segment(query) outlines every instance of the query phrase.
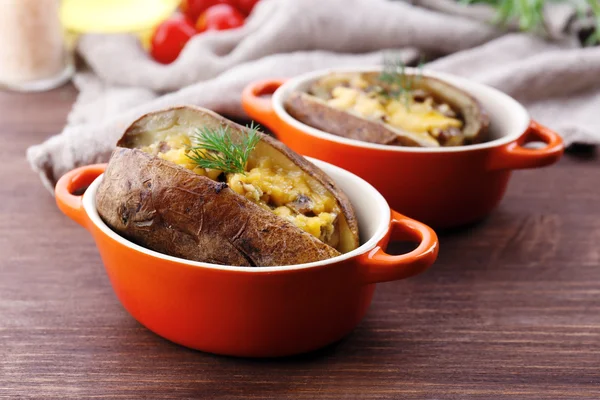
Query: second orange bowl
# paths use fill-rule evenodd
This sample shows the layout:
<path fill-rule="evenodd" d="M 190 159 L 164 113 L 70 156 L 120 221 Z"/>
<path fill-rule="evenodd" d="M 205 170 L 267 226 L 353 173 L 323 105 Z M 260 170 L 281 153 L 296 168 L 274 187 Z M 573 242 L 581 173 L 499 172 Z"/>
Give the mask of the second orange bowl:
<path fill-rule="evenodd" d="M 390 146 L 368 143 L 341 137 L 313 128 L 294 119 L 284 109 L 283 102 L 294 90 L 303 90 L 320 77 L 332 72 L 380 71 L 378 68 L 324 70 L 299 76 L 290 80 L 274 79 L 255 82 L 243 91 L 242 103 L 250 117 L 270 128 L 281 141 L 297 152 L 335 164 L 362 177 L 380 191 L 394 209 L 437 228 L 455 227 L 478 220 L 490 213 L 502 199 L 512 170 L 541 167 L 555 163 L 562 155 L 564 147 L 560 136 L 532 120 L 523 106 L 507 95 L 491 87 L 451 75 L 429 72 L 424 74 L 444 80 L 469 93 L 481 103 L 490 116 L 492 140 L 479 144 L 457 147 L 425 148 Z M 525 143 L 533 141 L 544 142 L 543 148 L 524 148 Z M 408 74 L 415 70 L 407 69 Z"/>

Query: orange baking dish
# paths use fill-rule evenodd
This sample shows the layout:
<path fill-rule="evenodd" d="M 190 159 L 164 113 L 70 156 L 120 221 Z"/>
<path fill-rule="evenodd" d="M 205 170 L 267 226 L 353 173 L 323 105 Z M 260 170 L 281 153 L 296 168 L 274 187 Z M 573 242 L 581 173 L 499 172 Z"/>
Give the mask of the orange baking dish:
<path fill-rule="evenodd" d="M 286 112 L 283 101 L 295 90 L 304 90 L 313 82 L 330 72 L 356 72 L 379 71 L 379 68 L 323 70 L 303 75 L 289 80 L 271 79 L 254 82 L 244 89 L 242 99 L 243 107 L 251 118 L 270 128 L 279 139 L 296 152 L 332 163 L 358 175 L 372 184 L 396 210 L 436 228 L 448 228 L 473 222 L 487 216 L 498 204 L 504 195 L 512 170 L 547 166 L 558 161 L 564 150 L 563 142 L 558 134 L 532 120 L 523 106 L 507 95 L 489 86 L 451 75 L 427 71 L 422 74 L 443 80 L 469 93 L 481 103 L 489 115 L 492 140 L 482 143 L 465 146 L 432 148 L 391 146 L 364 142 L 330 134 L 299 122 Z M 535 141 L 544 143 L 542 148 L 527 148 L 524 144 Z M 417 73 L 412 69 L 406 68 L 406 73 Z"/>
<path fill-rule="evenodd" d="M 327 260 L 300 265 L 272 267 L 239 267 L 195 262 L 169 256 L 138 246 L 115 233 L 101 219 L 96 211 L 95 196 L 105 165 L 91 165 L 71 171 L 60 179 L 55 190 L 57 204 L 62 211 L 89 231 L 95 241 L 114 291 L 126 310 L 143 325 L 164 338 L 188 347 L 214 353 L 239 356 L 260 357 L 282 356 L 310 351 L 336 341 L 348 334 L 361 320 L 369 307 L 377 283 L 407 278 L 424 271 L 436 260 L 439 245 L 436 234 L 427 226 L 391 210 L 383 197 L 368 183 L 347 171 L 317 160 L 310 160 L 332 178 L 348 196 L 355 209 L 361 234 L 361 246 L 353 251 Z M 406 240 L 418 243 L 417 248 L 407 254 L 391 255 L 384 252 L 390 240 Z M 75 194 L 89 185 L 83 196 Z"/>

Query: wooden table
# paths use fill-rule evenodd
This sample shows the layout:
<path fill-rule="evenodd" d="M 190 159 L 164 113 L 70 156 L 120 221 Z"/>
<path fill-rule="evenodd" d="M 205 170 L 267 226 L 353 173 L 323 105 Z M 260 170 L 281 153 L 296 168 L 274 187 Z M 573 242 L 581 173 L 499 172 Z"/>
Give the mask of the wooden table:
<path fill-rule="evenodd" d="M 61 214 L 24 159 L 25 149 L 60 131 L 76 93 L 69 86 L 44 94 L 0 94 L 0 397 L 68 398 L 99 397 L 222 398 L 441 399 L 600 399 L 600 157 L 590 150 L 571 153 L 553 168 L 516 172 L 501 207 L 485 221 L 469 228 L 441 234 L 440 259 L 426 274 L 407 280 L 379 285 L 368 316 L 351 335 L 338 344 L 312 354 L 281 360 L 253 360 L 222 357 L 189 350 L 162 339 L 135 322 L 116 300 L 90 235 Z"/>

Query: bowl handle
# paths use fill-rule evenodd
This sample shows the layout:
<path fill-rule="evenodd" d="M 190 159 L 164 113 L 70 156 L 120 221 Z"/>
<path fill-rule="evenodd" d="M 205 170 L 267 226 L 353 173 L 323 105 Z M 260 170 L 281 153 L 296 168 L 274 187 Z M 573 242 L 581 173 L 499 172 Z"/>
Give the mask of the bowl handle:
<path fill-rule="evenodd" d="M 360 256 L 359 263 L 364 273 L 363 280 L 367 283 L 376 283 L 403 279 L 415 275 L 424 271 L 433 264 L 438 255 L 439 245 L 436 233 L 428 226 L 392 210 L 389 230 L 389 234 L 373 249 L 369 252 Z M 409 240 L 419 242 L 418 248 L 408 253 L 400 255 L 389 255 L 383 250 L 390 240 Z"/>
<path fill-rule="evenodd" d="M 254 82 L 245 87 L 242 93 L 242 105 L 247 114 L 253 119 L 265 125 L 271 129 L 274 129 L 278 121 L 278 118 L 272 106 L 272 98 L 263 96 L 274 93 L 286 80 L 284 79 L 269 79 Z"/>
<path fill-rule="evenodd" d="M 543 167 L 554 163 L 558 161 L 564 152 L 564 145 L 562 139 L 558 134 L 546 127 L 532 120 L 527 130 L 519 139 L 505 146 L 496 148 L 487 167 L 491 170 L 521 169 Z M 540 141 L 547 144 L 543 148 L 535 149 L 522 147 L 524 144 L 533 141 Z"/>
<path fill-rule="evenodd" d="M 55 187 L 55 191 L 56 203 L 61 211 L 70 218 L 86 228 L 89 220 L 82 204 L 83 191 L 99 176 L 104 172 L 107 164 L 94 164 L 77 168 L 68 172 L 60 178 Z"/>

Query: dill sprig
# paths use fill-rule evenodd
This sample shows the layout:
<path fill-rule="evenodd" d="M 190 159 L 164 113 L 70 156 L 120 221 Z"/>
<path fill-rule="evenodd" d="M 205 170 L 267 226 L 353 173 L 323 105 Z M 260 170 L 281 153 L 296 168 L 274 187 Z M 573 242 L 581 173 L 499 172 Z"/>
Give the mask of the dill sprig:
<path fill-rule="evenodd" d="M 404 100 L 405 106 L 408 111 L 412 98 L 412 92 L 414 83 L 422 78 L 422 71 L 424 63 L 423 57 L 421 57 L 418 67 L 418 73 L 414 76 L 410 75 L 406 73 L 406 64 L 400 59 L 384 57 L 383 65 L 383 69 L 378 78 L 381 83 L 387 86 L 387 88 L 381 88 L 380 94 L 387 97 L 395 98 Z"/>
<path fill-rule="evenodd" d="M 383 93 L 391 97 L 400 97 L 410 91 L 412 85 L 411 81 L 407 78 L 405 69 L 406 67 L 405 63 L 401 60 L 396 60 L 388 58 L 384 58 L 383 69 L 379 77 L 379 81 L 388 85 L 388 90 Z"/>
<path fill-rule="evenodd" d="M 189 158 L 200 167 L 213 169 L 222 171 L 226 173 L 245 173 L 245 169 L 250 155 L 253 150 L 260 140 L 259 126 L 252 123 L 247 134 L 243 136 L 240 143 L 235 143 L 232 139 L 228 126 L 220 126 L 215 129 L 204 127 L 196 129 L 188 155 Z"/>

